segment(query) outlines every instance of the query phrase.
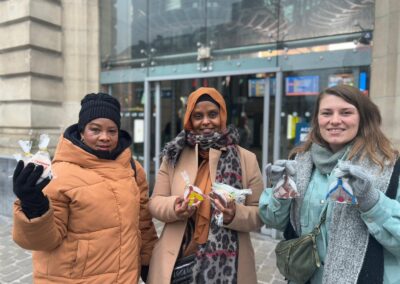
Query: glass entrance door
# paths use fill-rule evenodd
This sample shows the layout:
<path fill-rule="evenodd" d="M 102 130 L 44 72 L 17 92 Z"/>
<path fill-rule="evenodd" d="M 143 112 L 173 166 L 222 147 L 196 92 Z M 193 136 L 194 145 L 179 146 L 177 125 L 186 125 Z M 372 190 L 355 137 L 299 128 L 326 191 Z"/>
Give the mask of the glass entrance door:
<path fill-rule="evenodd" d="M 268 147 L 267 152 L 273 154 L 273 143 L 275 104 L 275 79 L 274 74 L 256 74 L 214 77 L 209 78 L 191 79 L 160 81 L 160 133 L 153 133 L 160 136 L 161 146 L 160 152 L 166 143 L 175 137 L 183 129 L 183 119 L 185 111 L 187 99 L 190 93 L 202 86 L 215 88 L 222 94 L 227 104 L 228 116 L 227 124 L 232 124 L 238 128 L 240 136 L 240 146 L 241 146 L 256 154 L 260 168 L 264 168 L 263 161 L 263 136 L 265 129 L 268 129 Z M 269 109 L 264 109 L 265 79 L 269 82 Z M 264 114 L 268 114 L 268 128 L 264 124 Z M 272 162 L 272 154 L 267 157 L 268 162 Z"/>

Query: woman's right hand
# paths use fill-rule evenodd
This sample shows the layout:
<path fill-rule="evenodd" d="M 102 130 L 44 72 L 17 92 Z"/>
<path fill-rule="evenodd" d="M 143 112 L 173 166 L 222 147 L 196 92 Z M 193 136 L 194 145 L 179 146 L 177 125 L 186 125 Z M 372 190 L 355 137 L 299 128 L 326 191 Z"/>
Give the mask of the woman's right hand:
<path fill-rule="evenodd" d="M 46 196 L 41 192 L 46 187 L 50 180 L 46 178 L 42 182 L 37 183 L 41 176 L 43 172 L 43 166 L 35 166 L 35 164 L 31 163 L 24 167 L 24 161 L 19 161 L 15 169 L 13 176 L 13 190 L 15 194 L 20 200 L 22 209 L 26 216 L 30 219 L 41 216 L 48 210 L 49 206 L 49 202 Z"/>
<path fill-rule="evenodd" d="M 272 185 L 275 186 L 278 182 L 283 176 L 283 175 L 287 175 L 290 177 L 294 177 L 296 174 L 296 166 L 297 162 L 293 160 L 278 160 L 273 164 L 270 163 L 266 165 L 265 169 L 267 177 L 267 179 L 271 181 Z"/>
<path fill-rule="evenodd" d="M 189 199 L 185 199 L 182 197 L 177 197 L 175 201 L 174 207 L 175 213 L 179 219 L 186 219 L 191 217 L 195 212 L 197 208 L 197 207 L 200 203 L 200 201 L 199 201 L 191 206 L 189 206 Z"/>

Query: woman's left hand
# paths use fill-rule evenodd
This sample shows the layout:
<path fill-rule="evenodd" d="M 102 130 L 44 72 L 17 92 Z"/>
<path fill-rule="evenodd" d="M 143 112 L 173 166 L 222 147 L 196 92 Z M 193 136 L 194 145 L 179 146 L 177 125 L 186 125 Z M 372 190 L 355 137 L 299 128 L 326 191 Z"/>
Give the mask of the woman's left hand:
<path fill-rule="evenodd" d="M 199 201 L 195 203 L 191 206 L 189 206 L 189 199 L 185 199 L 182 197 L 177 197 L 175 201 L 174 208 L 176 216 L 180 219 L 185 219 L 189 218 L 194 214 L 196 210 L 199 206 L 200 205 L 200 201 Z"/>
<path fill-rule="evenodd" d="M 356 165 L 352 165 L 351 163 L 346 161 L 346 162 L 339 163 L 339 168 L 336 172 L 336 177 L 347 177 L 349 180 L 349 184 L 352 186 L 354 194 L 356 197 L 359 204 L 360 210 L 365 212 L 369 210 L 378 202 L 379 198 L 379 192 L 372 187 L 372 183 L 371 176 L 361 167 Z"/>
<path fill-rule="evenodd" d="M 236 210 L 236 206 L 234 201 L 233 200 L 229 202 L 228 202 L 226 207 L 222 205 L 220 201 L 216 198 L 214 199 L 214 203 L 217 208 L 223 215 L 223 221 L 224 225 L 226 225 L 232 222 L 232 221 L 235 216 Z"/>

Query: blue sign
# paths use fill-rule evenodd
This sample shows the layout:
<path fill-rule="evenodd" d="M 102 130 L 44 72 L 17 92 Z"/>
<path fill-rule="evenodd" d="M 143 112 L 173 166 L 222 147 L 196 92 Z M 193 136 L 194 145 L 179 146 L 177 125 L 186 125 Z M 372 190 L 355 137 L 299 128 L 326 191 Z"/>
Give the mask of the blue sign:
<path fill-rule="evenodd" d="M 305 142 L 308 134 L 309 134 L 311 127 L 310 129 L 310 124 L 306 122 L 300 122 L 296 124 L 296 130 L 295 141 L 295 145 L 298 145 Z"/>
<path fill-rule="evenodd" d="M 286 95 L 288 96 L 305 95 L 317 95 L 319 92 L 319 76 L 299 76 L 295 77 L 286 77 Z"/>

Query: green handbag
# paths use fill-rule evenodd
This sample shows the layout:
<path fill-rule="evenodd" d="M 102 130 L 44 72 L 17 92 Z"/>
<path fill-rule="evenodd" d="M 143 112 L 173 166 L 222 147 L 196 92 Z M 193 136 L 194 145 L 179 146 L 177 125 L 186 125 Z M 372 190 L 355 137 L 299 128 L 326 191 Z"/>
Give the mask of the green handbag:
<path fill-rule="evenodd" d="M 276 260 L 277 267 L 282 275 L 287 279 L 295 282 L 298 284 L 304 284 L 310 279 L 314 272 L 321 264 L 317 248 L 316 237 L 320 232 L 320 227 L 326 219 L 326 206 L 320 220 L 319 224 L 315 227 L 311 233 L 293 239 L 280 241 L 275 248 Z"/>

